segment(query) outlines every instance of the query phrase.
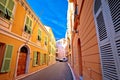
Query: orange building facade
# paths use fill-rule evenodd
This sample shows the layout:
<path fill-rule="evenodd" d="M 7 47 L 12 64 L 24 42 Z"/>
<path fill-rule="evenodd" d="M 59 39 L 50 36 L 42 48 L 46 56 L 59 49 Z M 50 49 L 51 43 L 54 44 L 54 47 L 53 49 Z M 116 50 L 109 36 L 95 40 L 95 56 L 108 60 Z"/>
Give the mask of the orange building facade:
<path fill-rule="evenodd" d="M 74 23 L 72 35 L 72 65 L 71 65 L 75 71 L 76 75 L 80 77 L 82 79 L 83 77 L 83 80 L 116 80 L 114 79 L 120 80 L 120 76 L 119 69 L 120 71 L 119 57 L 120 33 L 120 14 L 118 14 L 120 11 L 120 10 L 118 10 L 119 6 L 120 8 L 119 1 L 103 0 L 102 0 L 71 0 L 69 1 L 74 3 L 75 12 L 74 15 Z"/>
<path fill-rule="evenodd" d="M 49 61 L 48 42 L 48 32 L 44 26 L 29 6 L 25 0 L 0 0 L 0 80 L 13 80 L 17 79 L 21 76 L 28 75 L 39 70 L 44 68 L 48 66 Z"/>

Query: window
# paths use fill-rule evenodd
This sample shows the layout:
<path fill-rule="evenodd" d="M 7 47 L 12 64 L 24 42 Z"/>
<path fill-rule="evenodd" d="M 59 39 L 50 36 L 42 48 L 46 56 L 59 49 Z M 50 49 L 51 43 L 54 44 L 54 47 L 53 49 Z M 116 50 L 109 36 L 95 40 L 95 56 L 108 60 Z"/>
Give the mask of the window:
<path fill-rule="evenodd" d="M 34 66 L 40 65 L 40 53 L 36 51 L 35 50 L 33 56 L 34 54 L 33 58 L 34 56 L 33 61 L 33 66 Z"/>
<path fill-rule="evenodd" d="M 45 37 L 45 45 L 47 45 L 47 37 Z"/>
<path fill-rule="evenodd" d="M 119 15 L 120 9 L 119 10 L 120 6 L 120 2 L 116 0 L 117 1 L 109 0 L 95 0 L 94 7 L 94 18 L 96 26 L 97 33 L 99 45 L 99 49 L 101 57 L 101 62 L 102 70 L 103 80 L 120 80 L 120 76 L 119 78 L 120 72 L 119 74 L 120 68 L 120 39 L 120 24 L 119 26 L 120 22 L 120 13 Z"/>
<path fill-rule="evenodd" d="M 41 41 L 41 32 L 39 28 L 38 30 L 38 35 L 37 40 Z"/>
<path fill-rule="evenodd" d="M 32 21 L 27 15 L 25 26 L 24 31 L 29 34 L 33 33 L 32 32 L 31 27 L 32 29 Z"/>
<path fill-rule="evenodd" d="M 12 18 L 12 14 L 14 6 L 14 1 L 12 0 L 0 0 L 0 17 L 6 18 L 6 19 L 10 20 Z"/>
<path fill-rule="evenodd" d="M 0 62 L 0 71 L 1 73 L 5 72 L 9 72 L 10 71 L 10 67 L 12 56 L 13 46 L 11 45 L 7 45 L 4 43 L 0 43 L 0 57 L 1 55 Z"/>

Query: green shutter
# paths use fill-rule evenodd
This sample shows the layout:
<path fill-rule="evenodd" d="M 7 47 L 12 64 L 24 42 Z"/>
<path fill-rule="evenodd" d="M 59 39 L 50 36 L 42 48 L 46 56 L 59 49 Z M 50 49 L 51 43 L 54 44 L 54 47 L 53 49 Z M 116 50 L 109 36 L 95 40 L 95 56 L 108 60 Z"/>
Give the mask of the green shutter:
<path fill-rule="evenodd" d="M 38 40 L 41 40 L 41 32 L 39 28 L 38 31 L 38 36 L 39 36 Z"/>
<path fill-rule="evenodd" d="M 26 20 L 26 25 L 29 25 L 29 17 L 27 17 Z"/>
<path fill-rule="evenodd" d="M 4 13 L 6 14 L 6 4 L 8 0 L 0 0 L 0 10 Z"/>
<path fill-rule="evenodd" d="M 43 54 L 41 52 L 40 59 L 40 65 L 44 64 L 43 63 Z"/>
<path fill-rule="evenodd" d="M 32 26 L 32 20 L 30 20 L 29 25 L 31 28 Z"/>
<path fill-rule="evenodd" d="M 9 0 L 7 7 L 7 9 L 10 9 L 8 10 L 13 11 L 14 5 L 14 1 L 13 0 Z"/>
<path fill-rule="evenodd" d="M 7 11 L 9 16 L 12 17 L 12 13 L 14 6 L 14 1 L 13 0 L 9 0 L 7 7 Z"/>
<path fill-rule="evenodd" d="M 11 45 L 6 45 L 6 47 L 3 61 L 2 66 L 1 72 L 8 72 L 10 70 L 10 66 L 12 57 L 13 46 Z"/>
<path fill-rule="evenodd" d="M 37 65 L 36 64 L 37 57 L 37 53 L 38 52 L 34 51 L 33 56 L 33 66 Z"/>

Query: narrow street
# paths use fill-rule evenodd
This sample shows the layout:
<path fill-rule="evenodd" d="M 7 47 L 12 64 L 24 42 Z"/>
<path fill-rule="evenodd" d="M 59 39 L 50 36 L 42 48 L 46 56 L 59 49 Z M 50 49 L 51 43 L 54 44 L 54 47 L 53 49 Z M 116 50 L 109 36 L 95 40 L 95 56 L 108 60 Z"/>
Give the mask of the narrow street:
<path fill-rule="evenodd" d="M 73 80 L 73 77 L 70 69 L 67 63 L 63 62 L 58 62 L 53 65 L 49 66 L 49 67 L 42 70 L 34 74 L 33 74 L 19 80 Z"/>

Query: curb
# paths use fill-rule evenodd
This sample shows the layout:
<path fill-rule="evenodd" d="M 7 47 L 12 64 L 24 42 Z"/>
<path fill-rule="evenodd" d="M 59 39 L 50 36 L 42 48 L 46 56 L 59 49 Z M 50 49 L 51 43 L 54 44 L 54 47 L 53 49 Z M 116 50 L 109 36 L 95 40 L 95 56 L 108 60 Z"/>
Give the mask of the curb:
<path fill-rule="evenodd" d="M 69 63 L 67 63 L 72 73 L 73 79 L 74 80 L 76 80 L 74 73 Z"/>

